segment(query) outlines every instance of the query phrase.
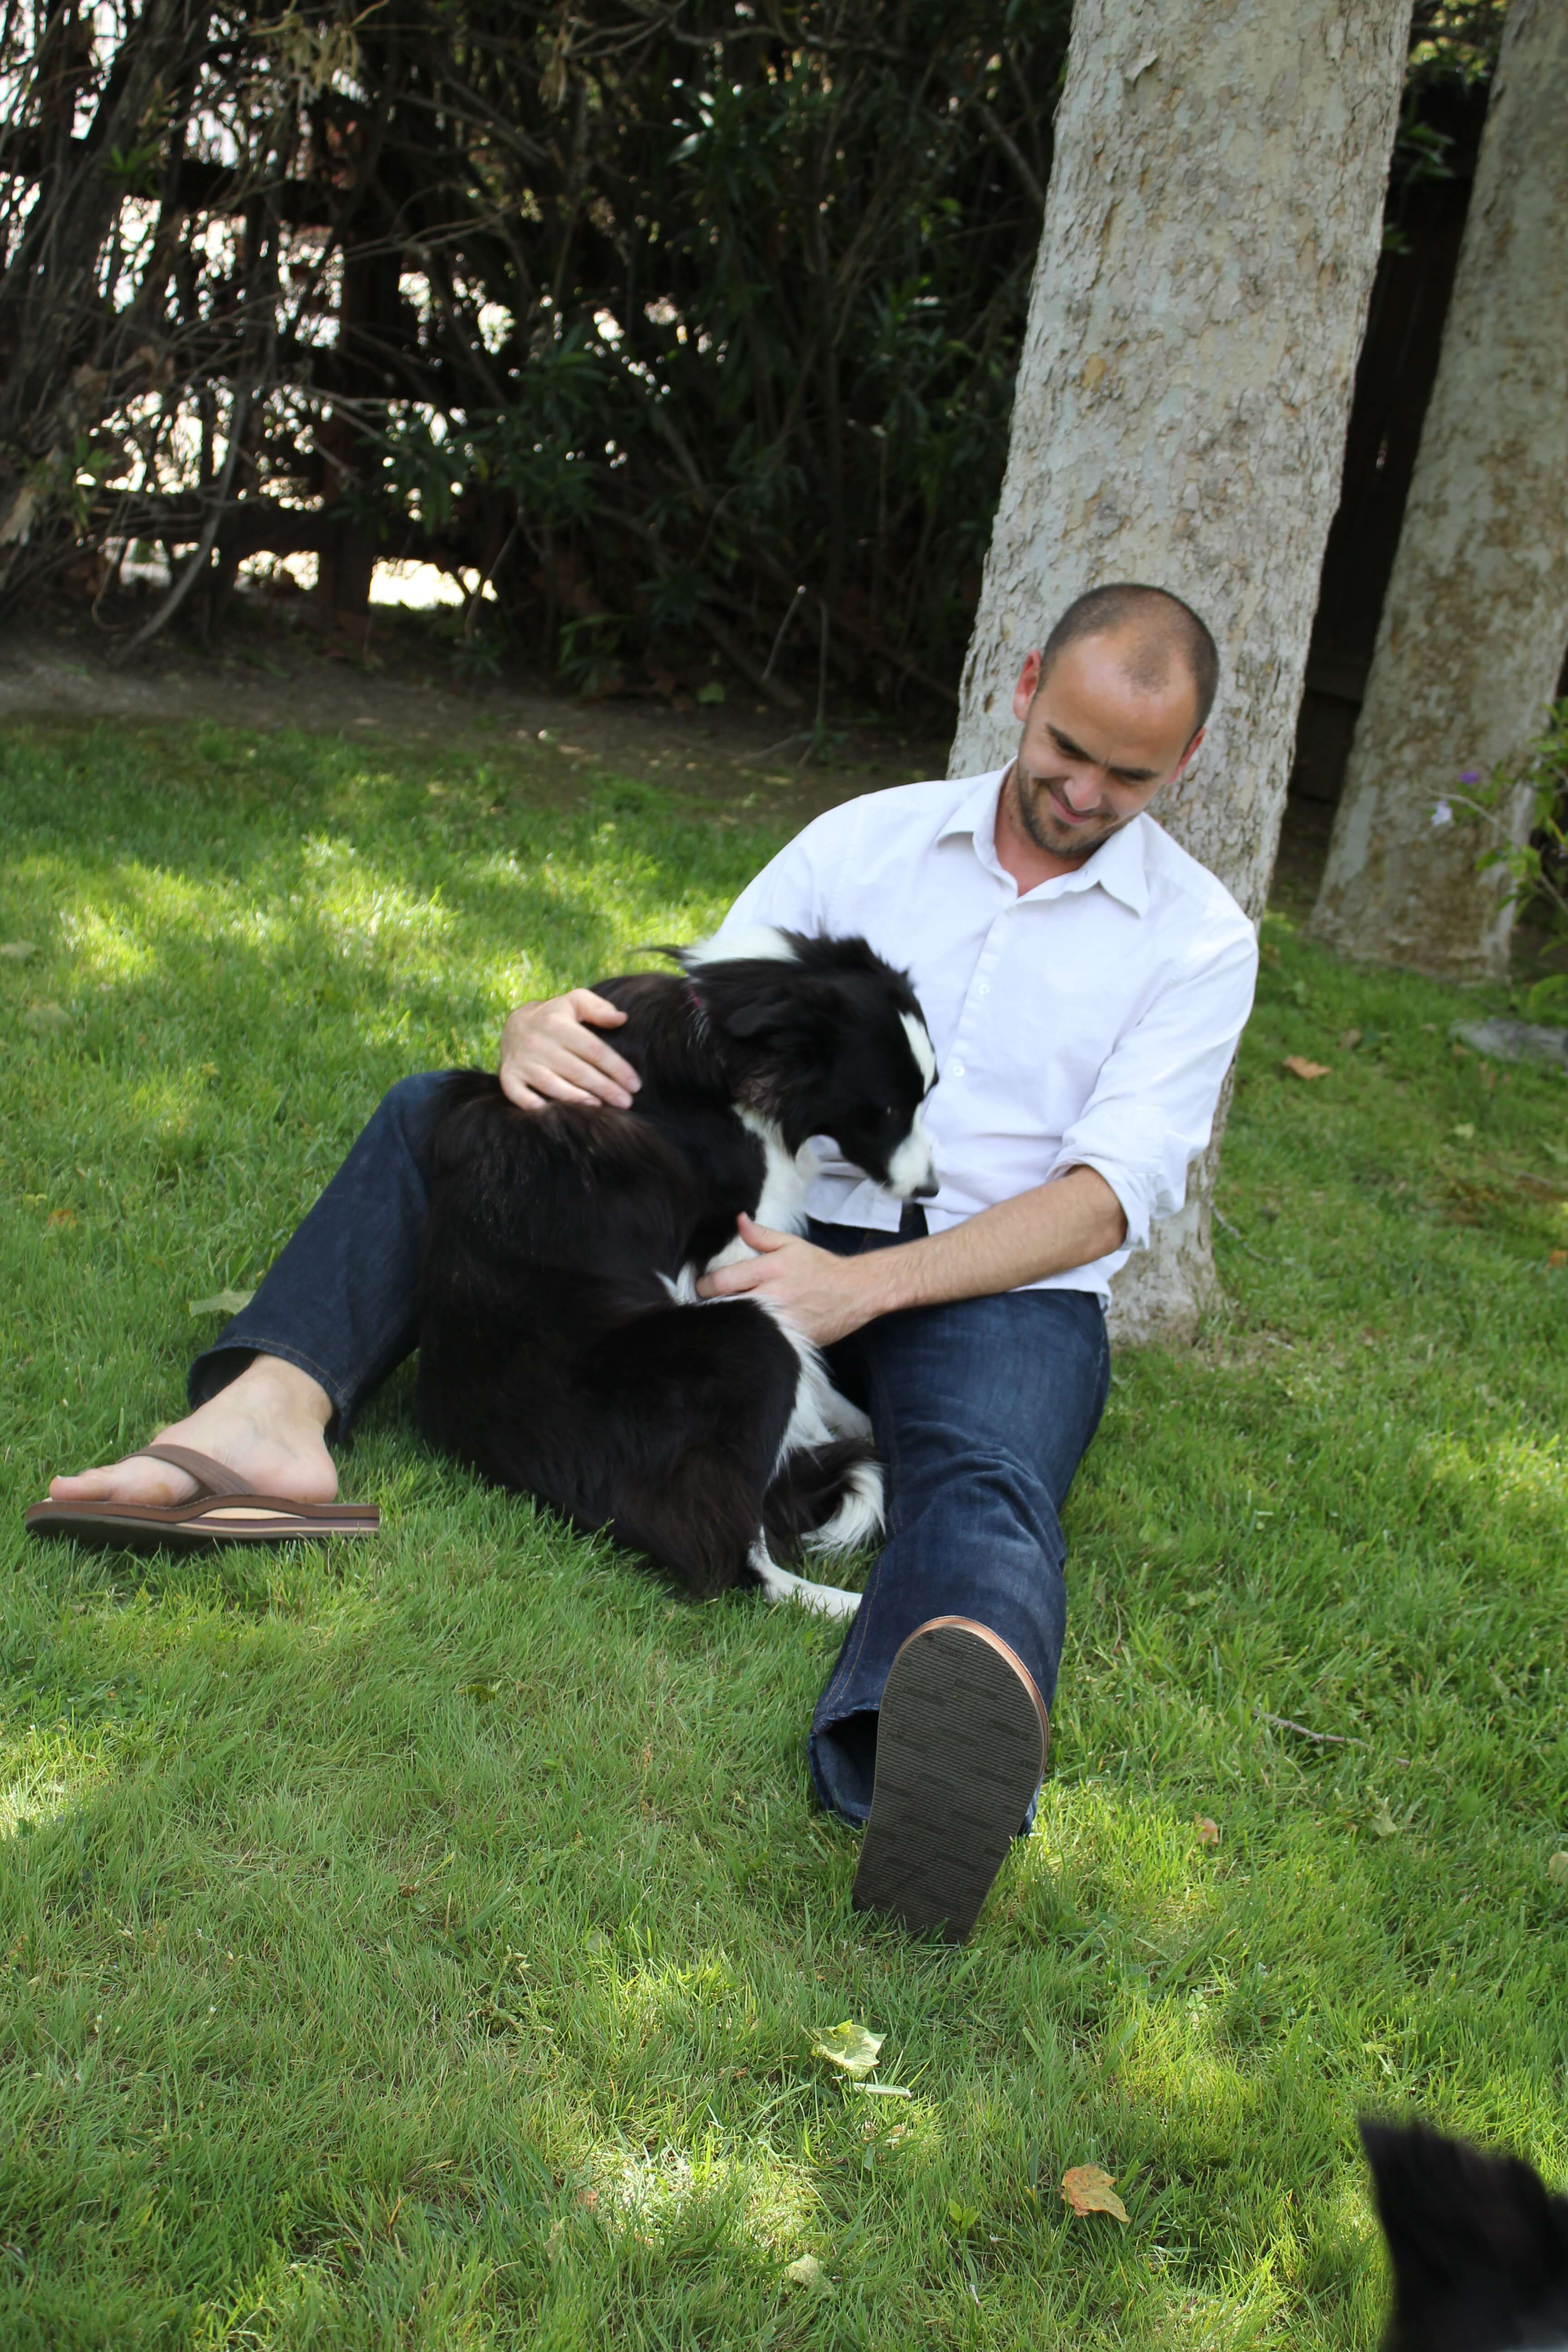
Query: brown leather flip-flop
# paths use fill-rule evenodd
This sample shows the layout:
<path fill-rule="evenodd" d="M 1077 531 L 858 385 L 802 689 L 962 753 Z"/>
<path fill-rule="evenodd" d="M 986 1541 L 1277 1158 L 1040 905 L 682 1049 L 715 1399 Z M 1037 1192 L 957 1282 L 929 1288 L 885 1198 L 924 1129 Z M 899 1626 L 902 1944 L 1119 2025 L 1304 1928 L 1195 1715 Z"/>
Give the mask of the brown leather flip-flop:
<path fill-rule="evenodd" d="M 961 1616 L 931 1619 L 907 1638 L 893 1660 L 879 1709 L 872 1801 L 851 1897 L 853 1908 L 885 1913 L 915 1932 L 937 1931 L 951 1944 L 966 1940 L 1043 1774 L 1048 1739 L 1048 1716 L 1031 1675 L 1011 1646 L 990 1628 Z"/>
<path fill-rule="evenodd" d="M 312 1503 L 254 1492 L 242 1477 L 198 1451 L 175 1444 L 152 1444 L 137 1452 L 184 1470 L 197 1481 L 197 1493 L 182 1503 L 159 1506 L 105 1501 L 44 1501 L 26 1512 L 26 1531 L 43 1537 L 69 1538 L 87 1545 L 143 1550 L 163 1548 L 189 1549 L 374 1534 L 379 1530 L 379 1509 L 373 1506 Z"/>

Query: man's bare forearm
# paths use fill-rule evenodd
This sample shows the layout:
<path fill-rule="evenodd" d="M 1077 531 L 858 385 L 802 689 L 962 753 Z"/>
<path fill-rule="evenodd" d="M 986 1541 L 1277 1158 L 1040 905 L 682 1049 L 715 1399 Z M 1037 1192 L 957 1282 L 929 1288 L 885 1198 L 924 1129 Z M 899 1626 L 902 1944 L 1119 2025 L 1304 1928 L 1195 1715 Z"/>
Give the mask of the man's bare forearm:
<path fill-rule="evenodd" d="M 904 1308 L 1000 1293 L 1091 1263 L 1121 1246 L 1126 1237 L 1126 1218 L 1113 1190 L 1095 1170 L 1079 1167 L 1058 1179 L 984 1211 L 947 1232 L 907 1244 L 865 1254 L 850 1261 L 864 1289 L 866 1318 Z"/>

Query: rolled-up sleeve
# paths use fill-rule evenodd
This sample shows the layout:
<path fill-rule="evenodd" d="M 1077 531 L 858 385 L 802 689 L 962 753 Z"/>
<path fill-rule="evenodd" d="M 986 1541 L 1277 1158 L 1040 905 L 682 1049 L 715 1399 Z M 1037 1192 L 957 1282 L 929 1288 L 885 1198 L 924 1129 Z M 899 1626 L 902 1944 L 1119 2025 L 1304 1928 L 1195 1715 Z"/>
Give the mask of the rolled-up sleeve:
<path fill-rule="evenodd" d="M 1152 1225 L 1182 1208 L 1189 1167 L 1209 1142 L 1219 1095 L 1253 1003 L 1258 964 L 1257 941 L 1249 927 L 1239 923 L 1221 943 L 1194 948 L 1185 966 L 1170 974 L 1140 1019 L 1116 1042 L 1083 1108 L 1064 1134 L 1049 1174 L 1054 1179 L 1077 1167 L 1092 1167 L 1113 1190 L 1127 1219 L 1126 1249 L 1146 1247 Z"/>

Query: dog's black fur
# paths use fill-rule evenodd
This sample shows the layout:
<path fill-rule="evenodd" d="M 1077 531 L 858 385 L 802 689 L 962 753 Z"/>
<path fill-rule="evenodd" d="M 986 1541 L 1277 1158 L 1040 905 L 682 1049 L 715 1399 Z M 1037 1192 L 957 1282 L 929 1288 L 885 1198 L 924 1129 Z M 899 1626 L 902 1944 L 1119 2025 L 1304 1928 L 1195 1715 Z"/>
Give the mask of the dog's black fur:
<path fill-rule="evenodd" d="M 1360 2126 L 1394 2276 L 1394 2302 L 1384 2340 L 1384 2352 L 1568 2352 L 1568 2200 L 1549 2191 L 1534 2168 L 1519 2158 L 1484 2154 L 1419 2124 L 1404 2127 L 1363 2119 Z"/>
<path fill-rule="evenodd" d="M 684 972 L 619 977 L 595 985 L 629 1016 L 612 1040 L 643 1081 L 631 1110 L 565 1105 L 523 1112 L 488 1073 L 458 1073 L 438 1108 L 423 1268 L 417 1411 L 427 1436 L 498 1483 L 540 1496 L 584 1528 L 603 1528 L 671 1568 L 697 1595 L 751 1581 L 775 1591 L 770 1554 L 814 1533 L 859 1541 L 879 1523 L 880 1491 L 863 1416 L 834 1394 L 814 1353 L 758 1303 L 691 1304 L 691 1279 L 734 1244 L 739 1212 L 798 1224 L 803 1187 L 794 1160 L 812 1135 L 833 1135 L 845 1157 L 910 1198 L 935 1189 L 918 1113 L 935 1068 L 914 993 L 861 940 L 759 934 L 756 953 L 671 950 Z M 804 1587 L 801 1596 L 835 1605 L 827 1588 Z"/>

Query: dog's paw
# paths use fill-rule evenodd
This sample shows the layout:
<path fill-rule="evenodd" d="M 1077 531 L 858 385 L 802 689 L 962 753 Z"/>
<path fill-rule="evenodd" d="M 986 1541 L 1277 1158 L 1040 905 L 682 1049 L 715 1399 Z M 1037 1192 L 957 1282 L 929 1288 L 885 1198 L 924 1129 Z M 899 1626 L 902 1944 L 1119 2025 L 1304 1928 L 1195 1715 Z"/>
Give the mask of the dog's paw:
<path fill-rule="evenodd" d="M 764 1541 L 761 1538 L 752 1550 L 751 1565 L 764 1598 L 772 1603 L 793 1602 L 812 1612 L 837 1619 L 851 1617 L 858 1608 L 860 1596 L 853 1591 L 813 1582 L 779 1567 L 768 1554 Z"/>
<path fill-rule="evenodd" d="M 869 1446 L 873 1444 L 873 1429 L 868 1415 L 833 1388 L 822 1402 L 823 1416 L 835 1433 L 842 1437 L 855 1439 Z"/>

